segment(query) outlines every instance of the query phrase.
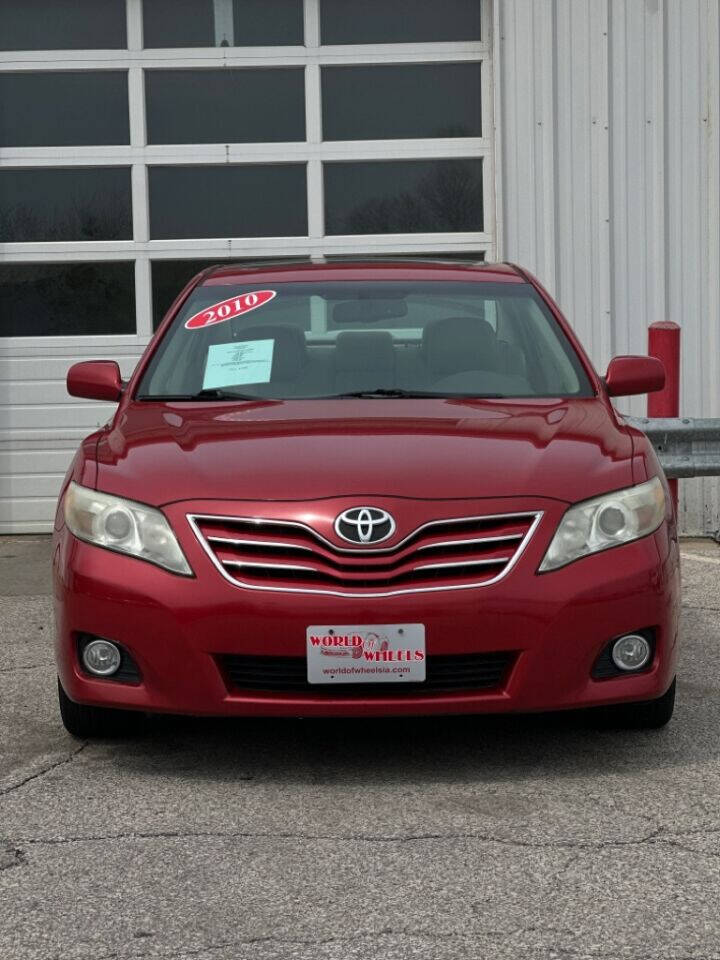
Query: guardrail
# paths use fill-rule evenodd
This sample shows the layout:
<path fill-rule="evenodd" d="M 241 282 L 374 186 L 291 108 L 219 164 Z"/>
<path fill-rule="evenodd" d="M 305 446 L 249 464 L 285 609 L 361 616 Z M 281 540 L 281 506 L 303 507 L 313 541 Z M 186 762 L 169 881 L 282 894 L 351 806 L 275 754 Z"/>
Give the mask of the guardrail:
<path fill-rule="evenodd" d="M 657 453 L 665 474 L 669 479 L 711 476 L 720 476 L 720 419 L 680 418 L 645 418 L 623 417 L 627 422 L 646 433 Z"/>

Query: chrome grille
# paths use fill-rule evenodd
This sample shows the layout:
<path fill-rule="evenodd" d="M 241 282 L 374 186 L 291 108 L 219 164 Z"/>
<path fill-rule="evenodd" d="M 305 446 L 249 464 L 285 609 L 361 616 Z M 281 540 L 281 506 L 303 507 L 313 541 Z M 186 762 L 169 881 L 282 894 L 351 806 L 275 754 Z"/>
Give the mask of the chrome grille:
<path fill-rule="evenodd" d="M 349 596 L 385 595 L 397 593 L 489 585 L 504 576 L 519 557 L 543 515 L 538 512 L 446 519 L 424 524 L 394 546 L 379 548 L 345 548 L 335 545 L 311 528 L 299 522 L 258 518 L 188 515 L 188 520 L 206 552 L 223 575 L 235 584 L 252 588 L 310 592 Z"/>

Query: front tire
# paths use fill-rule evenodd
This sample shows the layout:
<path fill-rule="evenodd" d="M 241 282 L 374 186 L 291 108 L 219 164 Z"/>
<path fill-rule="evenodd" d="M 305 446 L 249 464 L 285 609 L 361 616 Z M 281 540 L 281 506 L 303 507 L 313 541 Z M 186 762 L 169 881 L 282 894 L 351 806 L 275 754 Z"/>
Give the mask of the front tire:
<path fill-rule="evenodd" d="M 664 695 L 654 700 L 601 708 L 600 716 L 604 726 L 629 729 L 659 729 L 665 726 L 673 716 L 676 691 L 676 678 Z"/>
<path fill-rule="evenodd" d="M 68 697 L 58 679 L 59 710 L 64 727 L 73 736 L 85 740 L 97 738 L 112 738 L 132 735 L 138 731 L 143 715 L 136 712 L 78 704 Z"/>

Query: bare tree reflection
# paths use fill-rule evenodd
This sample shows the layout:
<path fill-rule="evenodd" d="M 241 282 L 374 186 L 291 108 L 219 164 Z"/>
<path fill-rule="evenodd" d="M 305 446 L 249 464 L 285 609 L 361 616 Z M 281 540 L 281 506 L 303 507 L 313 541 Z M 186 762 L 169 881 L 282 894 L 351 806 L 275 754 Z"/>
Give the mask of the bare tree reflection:
<path fill-rule="evenodd" d="M 65 192 L 59 187 L 51 205 L 43 202 L 41 197 L 32 202 L 10 196 L 11 190 L 0 196 L 0 242 L 38 242 L 119 240 L 132 239 L 131 203 L 128 190 L 96 190 L 93 194 Z"/>
<path fill-rule="evenodd" d="M 0 336 L 52 336 L 134 333 L 136 328 L 134 286 L 134 263 L 0 264 Z"/>
<path fill-rule="evenodd" d="M 336 218 L 331 229 L 333 233 L 363 234 L 434 232 L 460 232 L 479 231 L 483 229 L 483 201 L 481 169 L 476 161 L 450 160 L 437 162 L 433 171 L 420 179 L 415 186 L 394 195 L 379 196 L 359 203 L 343 215 Z"/>

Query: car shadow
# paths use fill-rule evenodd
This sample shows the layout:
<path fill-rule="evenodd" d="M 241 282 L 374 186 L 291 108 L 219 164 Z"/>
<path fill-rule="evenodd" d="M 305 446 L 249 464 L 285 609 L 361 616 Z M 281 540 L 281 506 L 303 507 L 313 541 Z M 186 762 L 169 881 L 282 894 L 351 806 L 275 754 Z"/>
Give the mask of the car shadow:
<path fill-rule="evenodd" d="M 152 717 L 137 739 L 118 742 L 110 752 L 114 766 L 131 768 L 134 773 L 215 781 L 324 784 L 351 780 L 371 784 L 414 781 L 447 783 L 507 781 L 537 775 L 567 777 L 652 768 L 682 765 L 719 751 L 720 717 L 714 707 L 711 716 L 689 718 L 703 705 L 690 691 L 690 699 L 682 702 L 671 725 L 660 731 L 608 729 L 591 713 L 568 712 L 534 715 L 334 719 L 207 719 L 167 716 Z M 699 739 L 691 729 L 699 723 L 705 734 Z"/>

